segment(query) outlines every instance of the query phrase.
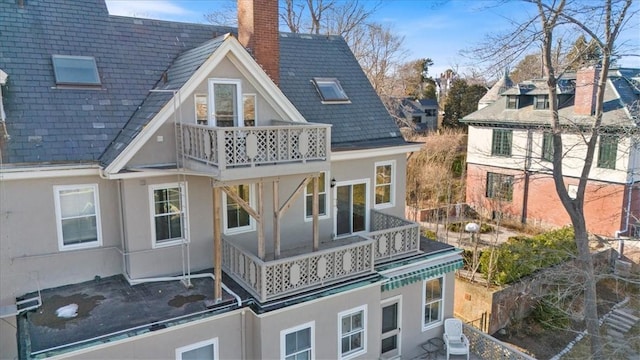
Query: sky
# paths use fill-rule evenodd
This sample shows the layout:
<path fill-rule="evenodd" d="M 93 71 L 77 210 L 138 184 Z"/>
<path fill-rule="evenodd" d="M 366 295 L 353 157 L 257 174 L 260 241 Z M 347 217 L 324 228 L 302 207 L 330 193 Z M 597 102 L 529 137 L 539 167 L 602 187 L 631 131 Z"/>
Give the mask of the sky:
<path fill-rule="evenodd" d="M 450 68 L 462 73 L 468 72 L 470 60 L 460 55 L 460 51 L 479 44 L 487 34 L 499 32 L 509 28 L 511 20 L 535 12 L 535 8 L 516 1 L 509 1 L 500 6 L 492 6 L 496 1 L 476 0 L 384 0 L 373 16 L 372 20 L 389 26 L 395 33 L 404 37 L 404 45 L 407 50 L 407 61 L 422 58 L 431 58 L 435 64 L 429 69 L 429 75 L 435 77 Z M 204 15 L 214 10 L 234 5 L 234 0 L 105 0 L 111 14 L 185 22 L 207 23 Z M 624 36 L 636 45 L 636 51 L 640 46 L 640 15 L 631 20 L 631 26 Z M 640 56 L 626 57 L 619 61 L 619 66 L 640 67 Z M 368 0 L 360 0 L 365 6 L 376 3 Z M 640 7 L 637 1 L 633 7 Z"/>

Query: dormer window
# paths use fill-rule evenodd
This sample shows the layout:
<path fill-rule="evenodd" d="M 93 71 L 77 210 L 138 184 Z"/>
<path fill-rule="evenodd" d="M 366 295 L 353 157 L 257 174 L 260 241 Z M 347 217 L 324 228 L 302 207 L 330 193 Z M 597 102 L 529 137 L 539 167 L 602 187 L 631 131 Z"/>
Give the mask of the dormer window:
<path fill-rule="evenodd" d="M 534 97 L 534 109 L 539 110 L 545 109 L 549 109 L 549 100 L 548 96 L 544 95 L 539 95 Z"/>
<path fill-rule="evenodd" d="M 335 78 L 313 78 L 313 82 L 321 98 L 323 103 L 350 103 L 349 99 L 341 86 L 339 81 Z"/>
<path fill-rule="evenodd" d="M 70 85 L 93 86 L 100 85 L 101 83 L 94 57 L 82 56 L 52 55 L 52 60 L 56 82 L 57 85 Z"/>
<path fill-rule="evenodd" d="M 519 101 L 518 96 L 510 95 L 508 96 L 507 97 L 507 109 L 517 109 L 518 107 Z"/>

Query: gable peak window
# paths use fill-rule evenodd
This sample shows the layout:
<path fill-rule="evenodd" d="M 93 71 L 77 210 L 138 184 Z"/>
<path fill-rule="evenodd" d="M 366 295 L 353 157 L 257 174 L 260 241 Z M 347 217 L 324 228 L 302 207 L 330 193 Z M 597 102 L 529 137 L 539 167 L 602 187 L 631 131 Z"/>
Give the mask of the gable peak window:
<path fill-rule="evenodd" d="M 208 104 L 213 104 L 208 109 L 208 115 L 207 124 L 211 126 L 224 127 L 241 127 L 245 124 L 239 120 L 243 119 L 243 105 L 241 83 L 240 79 L 221 79 L 215 78 L 209 80 L 209 85 Z"/>
<path fill-rule="evenodd" d="M 315 86 L 321 98 L 323 103 L 350 103 L 349 98 L 341 86 L 340 82 L 335 78 L 313 78 L 312 82 Z"/>
<path fill-rule="evenodd" d="M 100 85 L 101 83 L 97 68 L 95 57 L 86 56 L 52 55 L 52 60 L 55 78 L 57 85 L 71 85 L 94 86 Z"/>

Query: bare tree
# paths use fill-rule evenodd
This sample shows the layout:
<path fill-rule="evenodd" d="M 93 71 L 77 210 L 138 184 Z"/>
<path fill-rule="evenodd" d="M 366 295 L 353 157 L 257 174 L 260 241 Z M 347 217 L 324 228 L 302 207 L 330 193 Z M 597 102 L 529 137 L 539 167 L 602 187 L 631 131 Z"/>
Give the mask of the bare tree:
<path fill-rule="evenodd" d="M 585 308 L 584 313 L 585 321 L 590 340 L 592 358 L 603 359 L 603 346 L 600 338 L 597 307 L 596 280 L 591 256 L 584 212 L 585 194 L 593 161 L 597 142 L 602 126 L 604 95 L 609 69 L 613 59 L 621 49 L 618 42 L 619 34 L 638 11 L 629 11 L 633 0 L 603 0 L 586 2 L 575 0 L 522 0 L 535 6 L 536 14 L 515 26 L 506 34 L 489 36 L 488 42 L 476 49 L 474 54 L 487 61 L 491 60 L 498 69 L 529 52 L 532 47 L 540 46 L 543 79 L 547 83 L 550 108 L 549 126 L 553 135 L 553 163 L 552 174 L 557 194 L 569 216 L 575 232 L 575 239 L 578 250 L 578 262 L 583 274 Z M 554 51 L 554 45 L 558 44 L 556 38 L 566 37 L 568 33 L 575 37 L 567 40 L 573 41 L 582 34 L 596 45 L 601 57 L 595 61 L 600 74 L 597 79 L 594 112 L 588 125 L 579 128 L 571 126 L 571 119 L 561 119 L 558 110 L 558 100 L 557 87 L 559 78 L 563 75 L 566 64 L 558 61 L 558 51 Z M 564 182 L 563 163 L 566 153 L 563 144 L 563 135 L 569 132 L 576 134 L 583 139 L 584 157 L 576 195 L 570 196 Z"/>

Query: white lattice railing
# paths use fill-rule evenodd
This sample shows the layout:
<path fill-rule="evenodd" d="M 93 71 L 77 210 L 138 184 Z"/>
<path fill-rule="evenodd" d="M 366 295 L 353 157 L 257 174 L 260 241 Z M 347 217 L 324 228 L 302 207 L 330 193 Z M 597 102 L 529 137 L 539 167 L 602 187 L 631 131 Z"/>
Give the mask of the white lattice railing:
<path fill-rule="evenodd" d="M 470 352 L 481 359 L 497 359 L 520 360 L 535 360 L 535 358 L 524 353 L 490 336 L 467 324 L 463 324 L 463 331 L 469 340 Z"/>
<path fill-rule="evenodd" d="M 330 283 L 359 274 L 373 271 L 373 252 L 374 240 L 362 237 L 360 241 L 346 245 L 272 261 L 263 261 L 251 253 L 225 240 L 223 242 L 223 269 L 255 296 L 262 302 L 268 301 L 303 289 L 308 289 Z"/>
<path fill-rule="evenodd" d="M 244 127 L 210 127 L 202 125 L 188 124 L 177 124 L 179 148 L 185 158 L 212 166 L 222 170 L 230 168 L 249 167 L 268 164 L 273 165 L 295 163 L 305 163 L 309 161 L 327 161 L 330 150 L 330 126 L 321 124 L 294 124 L 270 126 Z"/>
<path fill-rule="evenodd" d="M 374 240 L 374 257 L 375 261 L 387 259 L 398 255 L 419 251 L 420 228 L 418 224 L 399 217 L 385 214 L 375 210 L 371 210 L 371 232 L 366 235 Z"/>

